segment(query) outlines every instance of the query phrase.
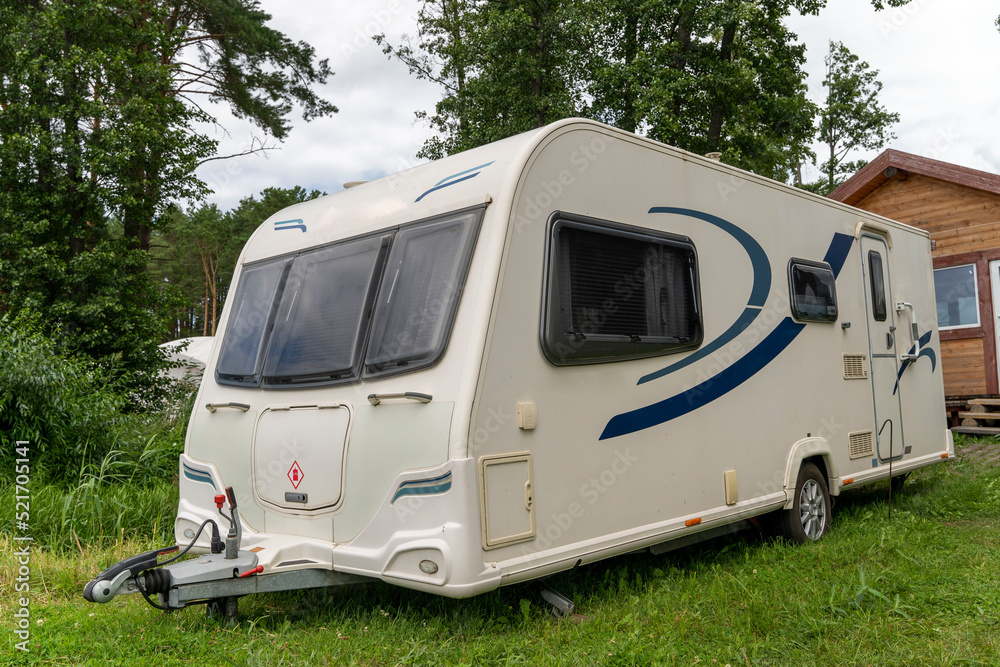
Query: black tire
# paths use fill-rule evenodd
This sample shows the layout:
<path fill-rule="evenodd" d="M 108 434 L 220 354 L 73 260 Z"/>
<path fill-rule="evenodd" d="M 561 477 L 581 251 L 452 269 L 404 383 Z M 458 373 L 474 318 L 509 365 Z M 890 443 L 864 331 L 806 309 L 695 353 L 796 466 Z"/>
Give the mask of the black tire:
<path fill-rule="evenodd" d="M 905 473 L 903 474 L 894 476 L 891 480 L 891 494 L 894 496 L 902 492 L 905 481 L 909 477 L 909 473 Z"/>
<path fill-rule="evenodd" d="M 832 506 L 826 480 L 817 466 L 811 463 L 806 463 L 800 469 L 796 483 L 793 508 L 789 510 L 780 510 L 777 514 L 777 528 L 781 536 L 797 544 L 817 541 L 829 532 L 832 515 Z"/>

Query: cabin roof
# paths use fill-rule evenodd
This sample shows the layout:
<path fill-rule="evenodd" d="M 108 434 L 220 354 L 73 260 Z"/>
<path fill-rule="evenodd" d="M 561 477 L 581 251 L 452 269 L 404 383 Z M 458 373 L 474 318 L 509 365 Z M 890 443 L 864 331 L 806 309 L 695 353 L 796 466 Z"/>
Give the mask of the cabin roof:
<path fill-rule="evenodd" d="M 887 149 L 828 195 L 832 199 L 855 207 L 864 199 L 883 185 L 900 172 L 913 173 L 941 180 L 958 185 L 1000 195 L 1000 175 L 961 166 L 893 149 Z"/>

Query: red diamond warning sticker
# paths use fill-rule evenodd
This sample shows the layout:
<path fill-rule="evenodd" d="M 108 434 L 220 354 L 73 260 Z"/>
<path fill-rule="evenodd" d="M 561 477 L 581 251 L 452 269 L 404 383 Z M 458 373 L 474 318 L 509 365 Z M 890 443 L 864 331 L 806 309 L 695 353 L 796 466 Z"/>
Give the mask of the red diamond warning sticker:
<path fill-rule="evenodd" d="M 292 465 L 287 474 L 294 488 L 297 489 L 305 475 L 296 460 Z"/>

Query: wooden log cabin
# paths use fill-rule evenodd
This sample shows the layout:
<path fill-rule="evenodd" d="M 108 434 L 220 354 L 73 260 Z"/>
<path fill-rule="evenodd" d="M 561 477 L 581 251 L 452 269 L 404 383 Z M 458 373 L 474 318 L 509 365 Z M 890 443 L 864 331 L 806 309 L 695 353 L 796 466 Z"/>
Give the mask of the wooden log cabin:
<path fill-rule="evenodd" d="M 928 231 L 931 236 L 938 320 L 941 342 L 941 359 L 950 420 L 954 430 L 978 433 L 1000 432 L 1000 370 L 997 363 L 1000 331 L 1000 176 L 896 150 L 886 150 L 830 194 L 830 198 Z"/>

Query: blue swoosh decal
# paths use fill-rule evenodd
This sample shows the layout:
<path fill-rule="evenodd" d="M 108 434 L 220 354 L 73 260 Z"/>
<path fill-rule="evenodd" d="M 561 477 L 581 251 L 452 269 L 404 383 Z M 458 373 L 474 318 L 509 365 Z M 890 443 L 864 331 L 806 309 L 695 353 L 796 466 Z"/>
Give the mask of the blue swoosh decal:
<path fill-rule="evenodd" d="M 415 202 L 419 202 L 427 195 L 431 193 L 444 188 L 475 177 L 480 173 L 482 169 L 491 165 L 493 161 L 451 175 L 436 183 L 435 186 L 426 191 L 416 198 Z M 455 178 L 460 176 L 462 178 Z"/>
<path fill-rule="evenodd" d="M 183 464 L 184 476 L 196 482 L 211 484 L 214 488 L 214 483 L 209 474 L 205 472 L 190 467 L 186 464 Z"/>
<path fill-rule="evenodd" d="M 770 263 L 765 252 L 756 240 L 746 232 L 732 223 L 713 215 L 689 209 L 669 207 L 652 207 L 648 213 L 664 213 L 682 215 L 695 218 L 712 224 L 734 237 L 743 247 L 751 261 L 754 277 L 753 285 L 747 307 L 734 323 L 723 334 L 682 360 L 640 378 L 637 384 L 644 384 L 686 367 L 713 353 L 731 341 L 748 327 L 760 313 L 771 287 L 771 270 Z"/>
<path fill-rule="evenodd" d="M 452 473 L 450 471 L 439 477 L 425 480 L 416 480 L 404 482 L 400 484 L 389 505 L 394 503 L 401 497 L 412 495 L 428 495 L 444 493 L 450 490 L 452 483 Z"/>
<path fill-rule="evenodd" d="M 306 232 L 306 226 L 302 219 L 295 219 L 293 220 L 281 221 L 273 223 L 275 230 L 295 229 L 299 229 L 303 232 Z"/>
<path fill-rule="evenodd" d="M 921 349 L 917 358 L 927 356 L 931 361 L 932 367 L 931 372 L 933 373 L 936 368 L 936 353 L 932 348 L 926 347 L 929 343 L 933 331 L 929 331 L 918 338 Z M 909 359 L 905 359 L 902 363 L 898 371 L 897 378 L 893 393 L 895 395 L 899 387 L 899 383 L 902 376 L 907 367 L 912 363 Z M 916 346 L 912 346 L 907 353 L 911 355 L 915 352 Z"/>
<path fill-rule="evenodd" d="M 613 417 L 606 426 L 600 438 L 602 440 L 632 433 L 661 424 L 694 411 L 728 393 L 745 382 L 771 362 L 793 341 L 806 325 L 794 321 L 789 317 L 784 320 L 752 351 L 718 374 L 687 391 L 646 407 Z"/>
<path fill-rule="evenodd" d="M 713 377 L 682 393 L 645 407 L 615 416 L 607 424 L 600 438 L 602 440 L 632 433 L 664 423 L 694 411 L 730 392 L 744 383 L 778 357 L 806 326 L 787 317 L 760 343 L 746 355 Z M 853 237 L 836 233 L 824 259 L 831 266 L 836 278 L 843 267 L 854 241 Z"/>

